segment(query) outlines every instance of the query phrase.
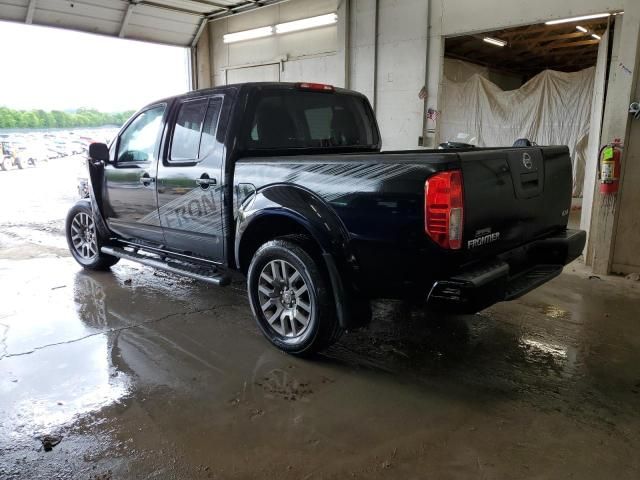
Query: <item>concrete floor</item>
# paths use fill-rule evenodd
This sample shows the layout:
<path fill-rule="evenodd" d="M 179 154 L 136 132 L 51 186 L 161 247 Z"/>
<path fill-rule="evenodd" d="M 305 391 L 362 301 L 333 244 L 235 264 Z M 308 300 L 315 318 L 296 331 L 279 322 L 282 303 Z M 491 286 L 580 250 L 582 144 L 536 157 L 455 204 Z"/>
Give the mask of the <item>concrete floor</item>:
<path fill-rule="evenodd" d="M 346 335 L 334 348 L 310 362 L 282 354 L 263 340 L 252 320 L 241 278 L 227 289 L 218 289 L 121 261 L 110 273 L 85 273 L 69 258 L 62 235 L 62 219 L 75 194 L 75 161 L 61 160 L 36 169 L 0 173 L 0 451 L 0 479 L 67 478 L 118 479 L 139 478 L 404 478 L 514 478 L 640 479 L 640 285 L 620 278 L 592 278 L 580 264 L 569 266 L 561 277 L 515 302 L 500 304 L 473 316 L 429 317 L 398 302 L 377 302 L 371 328 Z M 44 435 L 61 436 L 61 442 L 47 453 L 41 445 Z"/>

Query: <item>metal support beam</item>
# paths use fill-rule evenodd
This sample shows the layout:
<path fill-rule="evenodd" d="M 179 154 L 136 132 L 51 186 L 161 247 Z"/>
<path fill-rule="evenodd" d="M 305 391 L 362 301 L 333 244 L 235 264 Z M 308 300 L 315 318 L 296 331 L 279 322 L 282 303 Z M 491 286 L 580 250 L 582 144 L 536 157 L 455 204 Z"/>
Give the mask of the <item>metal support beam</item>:
<path fill-rule="evenodd" d="M 36 7 L 37 0 L 30 0 L 28 6 L 25 21 L 26 24 L 32 24 Z"/>
<path fill-rule="evenodd" d="M 209 20 L 207 19 L 209 18 L 204 17 L 201 21 L 197 30 L 191 43 L 191 47 L 194 48 L 196 47 L 200 37 Z"/>
<path fill-rule="evenodd" d="M 126 29 L 129 22 L 131 16 L 136 5 L 136 3 L 132 2 L 130 2 L 124 15 L 121 24 L 118 36 L 123 39 L 125 36 Z"/>
<path fill-rule="evenodd" d="M 350 88 L 350 44 L 351 30 L 350 32 L 351 20 L 350 10 L 351 4 L 351 0 L 340 0 L 337 7 L 338 19 L 337 24 L 338 44 L 338 48 L 337 52 L 339 60 L 343 65 L 339 72 L 339 76 L 336 80 L 336 85 L 345 88 Z"/>
<path fill-rule="evenodd" d="M 219 4 L 219 3 L 206 0 L 186 0 L 188 1 L 199 4 L 204 5 L 209 7 L 213 7 L 218 9 L 226 11 L 231 9 L 231 7 L 227 5 Z"/>
<path fill-rule="evenodd" d="M 258 9 L 283 3 L 291 0 L 246 0 L 244 3 L 229 7 L 229 9 L 223 12 L 218 12 L 208 15 L 209 20 L 215 20 L 226 17 L 250 12 Z"/>
<path fill-rule="evenodd" d="M 152 7 L 170 12 L 188 14 L 186 15 L 202 16 L 202 13 L 192 10 L 185 8 L 176 7 L 170 6 L 166 4 L 157 3 L 153 1 L 143 0 L 139 0 L 141 1 L 135 2 L 140 5 Z"/>

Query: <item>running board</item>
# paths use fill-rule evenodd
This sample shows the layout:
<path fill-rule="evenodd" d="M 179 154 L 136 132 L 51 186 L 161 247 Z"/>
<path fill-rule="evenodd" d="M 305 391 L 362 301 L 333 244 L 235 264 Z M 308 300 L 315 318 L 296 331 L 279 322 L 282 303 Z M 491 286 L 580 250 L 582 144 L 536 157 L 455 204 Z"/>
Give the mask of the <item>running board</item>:
<path fill-rule="evenodd" d="M 128 251 L 119 247 L 115 247 L 103 246 L 100 252 L 120 258 L 133 261 L 150 267 L 188 277 L 218 286 L 226 286 L 230 284 L 231 280 L 231 276 L 220 273 L 216 267 L 210 266 L 200 265 L 173 260 L 163 260 L 154 258 L 150 256 Z"/>

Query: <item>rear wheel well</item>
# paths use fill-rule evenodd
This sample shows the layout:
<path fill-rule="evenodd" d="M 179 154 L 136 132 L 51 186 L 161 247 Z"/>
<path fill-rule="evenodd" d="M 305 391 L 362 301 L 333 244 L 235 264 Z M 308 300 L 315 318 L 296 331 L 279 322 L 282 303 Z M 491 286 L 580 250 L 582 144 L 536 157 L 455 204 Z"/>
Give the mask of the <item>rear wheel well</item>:
<path fill-rule="evenodd" d="M 297 237 L 304 241 L 305 249 L 310 250 L 308 253 L 316 256 L 321 254 L 321 249 L 308 230 L 299 223 L 287 217 L 274 215 L 255 220 L 243 234 L 240 244 L 238 258 L 239 263 L 238 267 L 245 275 L 248 271 L 252 258 L 260 246 L 269 241 L 277 238 L 288 237 L 295 239 Z"/>

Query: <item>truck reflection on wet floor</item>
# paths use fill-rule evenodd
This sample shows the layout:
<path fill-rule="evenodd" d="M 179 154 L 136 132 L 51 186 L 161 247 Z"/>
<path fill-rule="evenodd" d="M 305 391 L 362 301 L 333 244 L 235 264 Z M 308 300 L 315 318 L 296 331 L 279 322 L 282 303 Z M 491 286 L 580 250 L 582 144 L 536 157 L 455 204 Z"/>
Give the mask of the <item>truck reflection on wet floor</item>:
<path fill-rule="evenodd" d="M 549 390 L 563 389 L 576 373 L 575 348 L 561 344 L 558 338 L 546 338 L 535 323 L 525 327 L 497 318 L 491 310 L 475 315 L 447 315 L 428 312 L 420 305 L 387 300 L 374 302 L 374 317 L 370 327 L 347 333 L 338 344 L 313 359 L 314 364 L 345 370 L 361 369 L 398 375 L 408 381 L 433 384 L 461 383 L 482 390 L 501 390 L 515 394 L 519 391 L 547 395 Z M 155 274 L 144 269 L 143 275 L 135 276 L 134 286 L 114 279 L 111 274 L 77 274 L 75 296 L 81 320 L 88 326 L 114 332 L 125 328 L 124 341 L 145 348 L 146 352 L 168 348 L 162 355 L 165 374 L 173 379 L 168 383 L 182 383 L 172 370 L 172 359 L 179 361 L 184 354 L 225 377 L 235 376 L 240 364 L 253 371 L 266 355 L 282 367 L 275 366 L 267 371 L 254 372 L 252 385 L 267 395 L 302 398 L 306 395 L 305 378 L 295 378 L 295 372 L 286 366 L 288 362 L 300 363 L 297 359 L 279 354 L 268 345 L 247 332 L 258 333 L 244 299 L 244 282 L 239 277 L 231 288 L 222 292 L 198 283 L 164 274 L 161 282 L 145 279 Z M 156 288 L 176 291 L 173 282 L 184 282 L 176 299 L 185 308 L 170 308 L 178 313 L 154 317 L 146 313 L 144 305 L 161 292 L 148 290 L 151 283 Z M 139 378 L 142 383 L 166 382 L 159 379 Z M 231 343 L 220 339 L 228 336 L 236 339 Z M 247 339 L 252 346 L 243 352 Z"/>

